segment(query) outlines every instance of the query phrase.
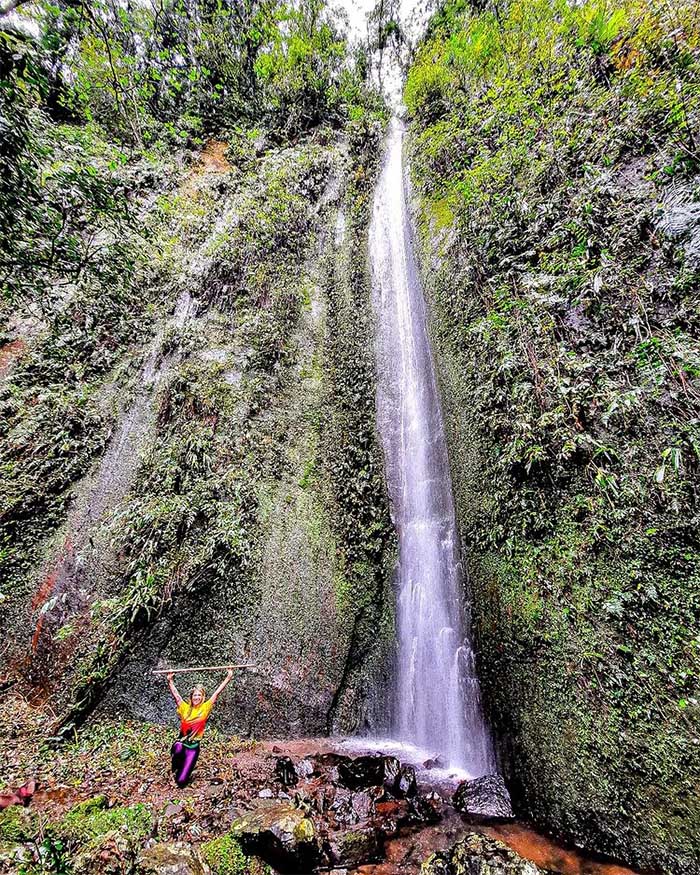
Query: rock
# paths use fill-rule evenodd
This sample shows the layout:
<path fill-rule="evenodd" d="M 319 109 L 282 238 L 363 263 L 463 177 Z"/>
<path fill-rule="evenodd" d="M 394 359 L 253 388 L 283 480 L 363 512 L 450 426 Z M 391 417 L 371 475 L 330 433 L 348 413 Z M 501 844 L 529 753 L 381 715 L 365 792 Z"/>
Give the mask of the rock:
<path fill-rule="evenodd" d="M 410 798 L 416 795 L 417 791 L 417 784 L 415 771 L 413 767 L 404 765 L 400 769 L 393 786 L 389 791 L 398 798 Z"/>
<path fill-rule="evenodd" d="M 284 756 L 277 759 L 275 770 L 275 776 L 282 785 L 287 787 L 292 786 L 296 786 L 298 782 L 298 778 L 293 761 L 288 756 Z"/>
<path fill-rule="evenodd" d="M 397 834 L 402 824 L 407 823 L 409 816 L 409 803 L 405 800 L 396 800 L 392 799 L 377 803 L 375 816 L 372 823 L 383 831 L 381 832 L 386 836 L 392 836 Z"/>
<path fill-rule="evenodd" d="M 351 790 L 364 789 L 373 786 L 382 786 L 385 779 L 385 774 L 388 770 L 391 781 L 399 771 L 400 763 L 395 757 L 389 757 L 368 755 L 355 758 L 342 758 L 337 765 L 339 783 Z"/>
<path fill-rule="evenodd" d="M 342 826 L 349 826 L 372 819 L 375 815 L 375 802 L 382 794 L 381 788 L 374 787 L 356 793 L 352 793 L 342 788 L 337 788 L 329 809 L 336 823 Z"/>
<path fill-rule="evenodd" d="M 306 778 L 310 777 L 313 773 L 314 769 L 313 763 L 309 759 L 305 759 L 296 764 L 296 772 L 299 778 Z"/>
<path fill-rule="evenodd" d="M 509 793 L 500 775 L 489 775 L 461 783 L 454 794 L 452 801 L 455 808 L 460 812 L 476 816 L 498 818 L 513 818 L 513 813 Z"/>
<path fill-rule="evenodd" d="M 409 800 L 406 821 L 411 824 L 416 823 L 430 824 L 439 822 L 442 817 L 443 800 L 436 794 L 430 794 L 426 796 L 418 795 Z"/>
<path fill-rule="evenodd" d="M 236 820 L 231 826 L 231 834 L 238 838 L 245 853 L 258 855 L 275 868 L 285 872 L 309 872 L 314 868 L 320 857 L 320 849 L 313 821 L 305 815 L 303 811 L 287 803 L 274 800 L 257 800 L 254 808 Z"/>
<path fill-rule="evenodd" d="M 352 868 L 367 863 L 373 862 L 379 859 L 382 853 L 382 843 L 378 831 L 370 826 L 358 829 L 342 831 L 331 834 L 326 845 L 326 853 L 332 866 L 340 865 Z"/>
<path fill-rule="evenodd" d="M 381 786 L 389 793 L 397 798 L 403 798 L 414 795 L 417 791 L 416 776 L 413 767 L 401 764 L 396 757 L 380 755 L 368 755 L 353 759 L 344 757 L 337 765 L 339 783 L 352 790 L 365 789 L 370 787 Z"/>
<path fill-rule="evenodd" d="M 135 852 L 127 837 L 117 832 L 111 832 L 100 837 L 97 843 L 92 843 L 77 855 L 73 862 L 71 871 L 76 875 L 126 875 L 133 870 Z"/>
<path fill-rule="evenodd" d="M 423 764 L 424 768 L 429 770 L 438 768 L 441 769 L 446 767 L 446 763 L 444 759 L 438 755 L 436 757 L 427 759 Z"/>
<path fill-rule="evenodd" d="M 210 875 L 211 871 L 196 847 L 182 842 L 155 844 L 141 852 L 136 862 L 136 875 Z"/>
<path fill-rule="evenodd" d="M 203 798 L 215 800 L 219 800 L 225 797 L 227 792 L 226 787 L 223 783 L 213 784 L 213 783 L 203 788 L 201 795 Z"/>
<path fill-rule="evenodd" d="M 420 875 L 546 875 L 546 871 L 523 858 L 503 843 L 495 839 L 471 832 L 449 850 L 432 854 L 421 866 Z"/>

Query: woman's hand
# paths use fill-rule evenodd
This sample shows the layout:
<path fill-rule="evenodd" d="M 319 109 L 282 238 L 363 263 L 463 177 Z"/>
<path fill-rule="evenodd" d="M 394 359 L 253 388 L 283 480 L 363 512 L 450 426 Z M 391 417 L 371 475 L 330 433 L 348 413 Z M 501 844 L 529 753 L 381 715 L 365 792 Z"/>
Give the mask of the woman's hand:
<path fill-rule="evenodd" d="M 183 700 L 178 691 L 174 683 L 174 673 L 169 671 L 166 676 L 168 685 L 172 695 L 176 702 L 178 706 L 180 705 Z"/>

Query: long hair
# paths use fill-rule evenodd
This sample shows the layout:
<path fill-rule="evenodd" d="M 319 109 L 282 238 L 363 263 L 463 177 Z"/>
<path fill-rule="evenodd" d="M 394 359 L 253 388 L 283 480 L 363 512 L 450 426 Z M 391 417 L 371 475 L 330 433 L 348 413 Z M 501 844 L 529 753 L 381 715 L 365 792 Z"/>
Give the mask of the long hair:
<path fill-rule="evenodd" d="M 206 691 L 204 686 L 200 684 L 196 684 L 193 688 L 190 695 L 190 704 L 192 704 L 192 698 L 195 692 L 198 691 L 202 694 L 202 702 L 206 701 Z"/>

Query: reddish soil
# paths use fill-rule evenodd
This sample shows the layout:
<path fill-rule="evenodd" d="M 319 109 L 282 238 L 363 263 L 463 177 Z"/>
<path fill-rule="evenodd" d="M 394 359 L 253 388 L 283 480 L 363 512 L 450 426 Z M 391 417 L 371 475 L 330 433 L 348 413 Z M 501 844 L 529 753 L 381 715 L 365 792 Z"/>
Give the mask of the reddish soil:
<path fill-rule="evenodd" d="M 6 344 L 0 348 L 0 378 L 4 377 L 9 371 L 14 361 L 22 355 L 27 348 L 27 343 L 21 339 L 17 339 Z"/>
<path fill-rule="evenodd" d="M 206 145 L 200 156 L 200 163 L 197 169 L 201 172 L 214 172 L 225 173 L 230 171 L 232 167 L 225 154 L 229 146 L 226 142 L 215 140 L 210 140 Z"/>

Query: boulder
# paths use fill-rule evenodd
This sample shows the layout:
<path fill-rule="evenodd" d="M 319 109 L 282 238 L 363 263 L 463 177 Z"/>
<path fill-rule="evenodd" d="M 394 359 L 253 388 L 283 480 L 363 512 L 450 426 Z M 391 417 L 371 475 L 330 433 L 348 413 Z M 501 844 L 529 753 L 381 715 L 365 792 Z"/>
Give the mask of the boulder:
<path fill-rule="evenodd" d="M 336 788 L 333 800 L 328 808 L 335 823 L 341 826 L 350 826 L 374 818 L 377 798 L 383 794 L 382 788 L 372 787 L 371 788 L 353 793 L 343 788 Z"/>
<path fill-rule="evenodd" d="M 230 833 L 240 841 L 241 846 L 246 854 L 257 855 L 281 872 L 288 873 L 300 872 L 307 873 L 314 868 L 320 857 L 320 848 L 313 821 L 301 810 L 286 802 L 262 799 L 256 800 L 251 811 L 247 812 L 232 823 Z"/>
<path fill-rule="evenodd" d="M 368 755 L 355 758 L 344 758 L 337 763 L 338 779 L 340 784 L 352 790 L 358 790 L 370 787 L 384 785 L 385 775 L 392 782 L 401 766 L 397 758 L 391 757 Z"/>
<path fill-rule="evenodd" d="M 124 834 L 114 831 L 101 836 L 97 842 L 92 843 L 78 854 L 73 862 L 71 871 L 76 875 L 129 875 L 133 870 L 135 854 L 133 845 Z"/>
<path fill-rule="evenodd" d="M 488 775 L 472 780 L 462 782 L 455 792 L 452 801 L 454 807 L 460 812 L 478 817 L 493 818 L 513 818 L 513 813 L 509 794 L 501 775 Z"/>
<path fill-rule="evenodd" d="M 397 757 L 381 755 L 368 755 L 355 758 L 344 758 L 337 763 L 338 780 L 340 784 L 352 790 L 358 790 L 377 786 L 381 786 L 390 794 L 396 798 L 405 798 L 415 795 L 417 791 L 416 776 L 413 767 L 401 764 Z"/>
<path fill-rule="evenodd" d="M 378 830 L 369 826 L 357 829 L 335 832 L 330 835 L 325 847 L 326 854 L 332 866 L 346 866 L 351 868 L 368 863 L 374 862 L 381 858 L 382 852 L 382 841 Z"/>
<path fill-rule="evenodd" d="M 477 833 L 470 833 L 448 850 L 432 854 L 421 866 L 420 875 L 547 875 L 546 871 L 526 860 L 500 841 Z"/>
<path fill-rule="evenodd" d="M 136 862 L 136 875 L 211 875 L 211 871 L 198 850 L 195 846 L 181 842 L 157 843 L 141 852 Z"/>
<path fill-rule="evenodd" d="M 376 815 L 373 820 L 373 824 L 381 829 L 383 835 L 388 837 L 396 835 L 401 827 L 408 822 L 409 814 L 409 804 L 407 800 L 399 800 L 391 799 L 376 803 Z"/>
<path fill-rule="evenodd" d="M 387 789 L 397 798 L 410 798 L 416 795 L 417 791 L 417 784 L 415 770 L 412 766 L 402 765 L 392 787 Z"/>
<path fill-rule="evenodd" d="M 404 822 L 411 824 L 433 824 L 441 821 L 443 810 L 443 801 L 438 794 L 432 793 L 427 795 L 417 795 L 408 800 L 408 811 Z"/>
<path fill-rule="evenodd" d="M 308 778 L 313 774 L 314 768 L 312 761 L 309 759 L 302 760 L 296 765 L 295 770 L 298 776 L 303 779 Z"/>
<path fill-rule="evenodd" d="M 298 782 L 298 776 L 293 762 L 289 756 L 284 756 L 277 759 L 275 769 L 275 777 L 282 785 L 287 787 L 292 786 L 296 786 Z"/>

